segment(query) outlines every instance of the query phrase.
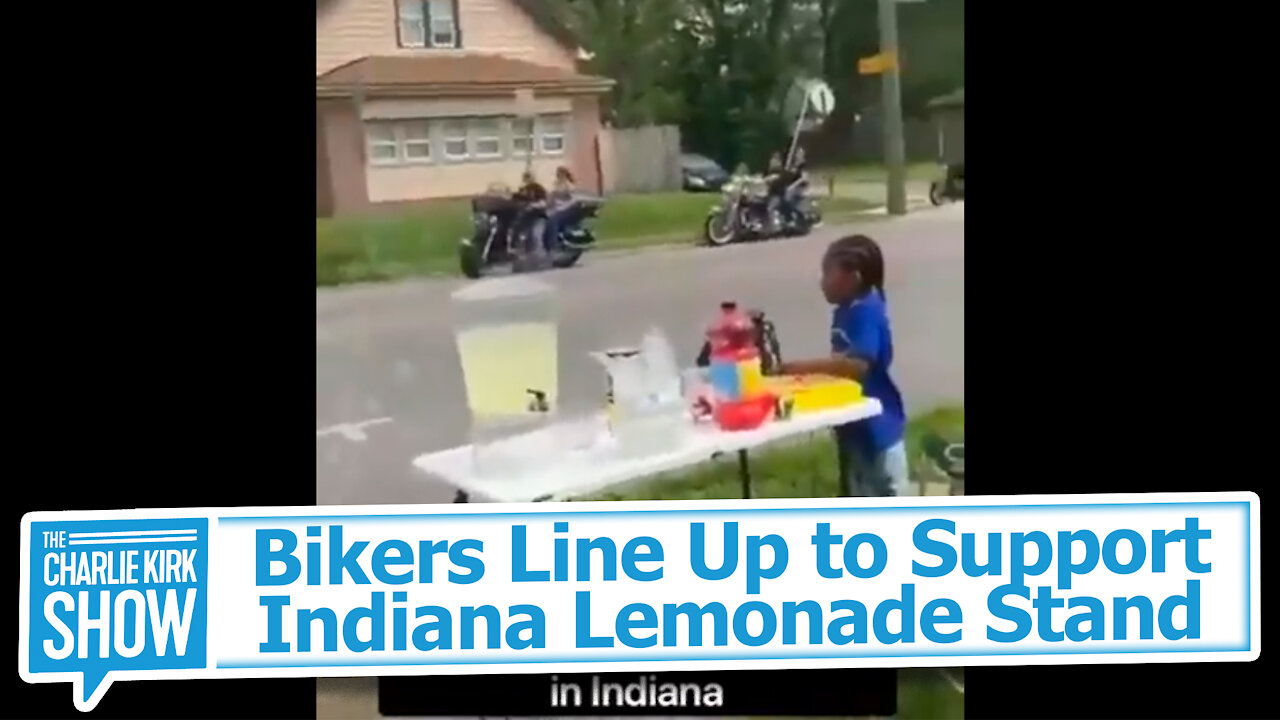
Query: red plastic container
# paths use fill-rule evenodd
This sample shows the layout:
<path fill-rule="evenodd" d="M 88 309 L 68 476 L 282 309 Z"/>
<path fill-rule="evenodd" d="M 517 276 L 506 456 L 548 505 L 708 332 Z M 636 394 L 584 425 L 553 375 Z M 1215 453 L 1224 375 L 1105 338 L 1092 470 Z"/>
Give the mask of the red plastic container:
<path fill-rule="evenodd" d="M 746 400 L 733 402 L 725 402 L 715 405 L 713 414 L 717 426 L 726 431 L 742 431 L 753 430 L 759 427 L 769 420 L 775 409 L 776 399 L 771 393 Z"/>

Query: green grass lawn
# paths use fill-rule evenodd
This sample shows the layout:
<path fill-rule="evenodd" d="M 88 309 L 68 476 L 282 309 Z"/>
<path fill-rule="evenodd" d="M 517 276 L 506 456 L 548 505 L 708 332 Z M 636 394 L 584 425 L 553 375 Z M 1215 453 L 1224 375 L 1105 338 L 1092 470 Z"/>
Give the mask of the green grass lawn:
<path fill-rule="evenodd" d="M 881 164 L 859 164 L 846 166 L 816 168 L 812 171 L 813 185 L 824 197 L 835 199 L 844 198 L 856 198 L 872 204 L 882 204 L 885 200 L 886 169 Z M 934 163 L 914 163 L 908 165 L 906 177 L 909 193 L 916 195 L 922 194 L 921 188 L 941 176 L 942 170 Z"/>
<path fill-rule="evenodd" d="M 316 285 L 323 286 L 354 282 L 389 280 L 408 276 L 458 272 L 457 242 L 472 232 L 469 199 L 447 200 L 391 215 L 316 220 Z M 699 238 L 706 213 L 720 197 L 715 194 L 674 193 L 616 195 L 608 199 L 597 220 L 590 221 L 602 249 L 621 249 L 693 241 Z M 824 210 L 829 219 L 867 209 L 873 204 L 855 197 L 838 197 L 823 201 Z"/>
<path fill-rule="evenodd" d="M 837 470 L 834 443 L 829 433 L 822 432 L 796 443 L 783 443 L 753 452 L 750 459 L 753 498 L 792 498 L 833 497 L 838 495 Z M 736 456 L 706 463 L 687 472 L 664 476 L 585 499 L 590 500 L 644 500 L 737 498 L 742 496 Z M 926 465 L 920 446 L 921 437 L 934 432 L 951 441 L 963 441 L 964 407 L 944 407 L 911 419 L 908 424 L 906 441 L 914 479 L 927 475 L 923 471 Z"/>
<path fill-rule="evenodd" d="M 840 182 L 883 182 L 886 176 L 886 170 L 884 164 L 874 163 L 864 163 L 836 168 L 822 168 L 814 170 L 815 174 L 822 176 L 835 175 Z M 909 163 L 907 167 L 907 180 L 927 181 L 934 179 L 941 174 L 941 168 L 937 163 L 929 162 Z"/>

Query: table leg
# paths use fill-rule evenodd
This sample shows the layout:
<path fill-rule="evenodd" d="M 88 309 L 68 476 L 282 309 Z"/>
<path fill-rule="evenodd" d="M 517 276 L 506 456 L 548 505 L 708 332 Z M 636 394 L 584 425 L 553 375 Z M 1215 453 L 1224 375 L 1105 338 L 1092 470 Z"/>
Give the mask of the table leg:
<path fill-rule="evenodd" d="M 747 450 L 743 449 L 738 451 L 738 458 L 739 472 L 742 489 L 742 497 L 745 499 L 751 499 L 751 478 Z"/>

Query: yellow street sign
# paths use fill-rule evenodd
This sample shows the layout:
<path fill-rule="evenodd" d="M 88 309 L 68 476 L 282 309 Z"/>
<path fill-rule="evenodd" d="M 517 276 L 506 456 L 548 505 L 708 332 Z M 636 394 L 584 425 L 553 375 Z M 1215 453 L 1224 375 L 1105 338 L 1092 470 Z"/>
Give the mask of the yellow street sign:
<path fill-rule="evenodd" d="M 870 75 L 879 74 L 891 70 L 896 69 L 897 64 L 895 55 L 891 53 L 879 53 L 879 54 L 864 58 L 859 59 L 858 64 L 858 73 L 864 75 Z"/>

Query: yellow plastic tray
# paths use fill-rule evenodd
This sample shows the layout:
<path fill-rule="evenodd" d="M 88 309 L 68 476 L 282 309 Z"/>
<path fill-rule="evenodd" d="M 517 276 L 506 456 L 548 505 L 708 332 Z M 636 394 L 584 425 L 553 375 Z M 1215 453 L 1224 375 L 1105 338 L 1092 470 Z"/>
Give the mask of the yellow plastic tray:
<path fill-rule="evenodd" d="M 784 401 L 791 400 L 791 414 L 806 414 L 854 404 L 863 399 L 861 384 L 854 381 L 835 377 L 819 375 L 805 376 L 768 376 L 764 378 L 764 387 Z"/>

